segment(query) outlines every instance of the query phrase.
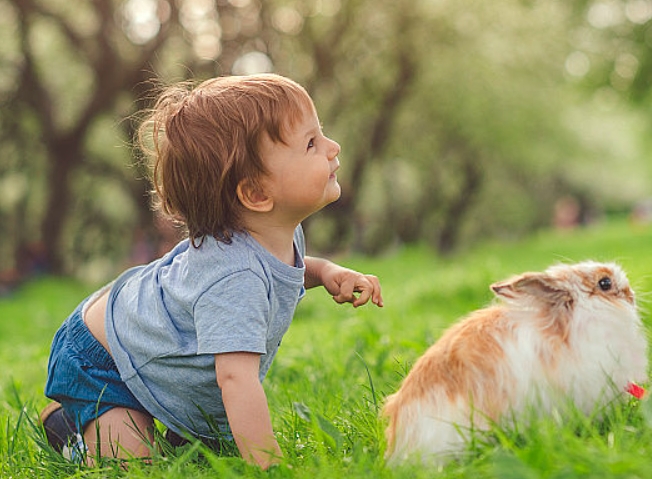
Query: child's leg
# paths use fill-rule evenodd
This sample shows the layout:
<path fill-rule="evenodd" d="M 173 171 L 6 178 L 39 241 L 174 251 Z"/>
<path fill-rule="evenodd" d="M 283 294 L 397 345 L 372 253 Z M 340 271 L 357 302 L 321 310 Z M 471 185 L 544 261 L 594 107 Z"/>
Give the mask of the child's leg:
<path fill-rule="evenodd" d="M 103 414 L 97 419 L 87 425 L 84 432 L 84 440 L 88 450 L 86 454 L 90 463 L 98 456 L 122 459 L 151 457 L 154 444 L 154 422 L 152 416 L 144 412 L 126 408 L 113 408 Z"/>

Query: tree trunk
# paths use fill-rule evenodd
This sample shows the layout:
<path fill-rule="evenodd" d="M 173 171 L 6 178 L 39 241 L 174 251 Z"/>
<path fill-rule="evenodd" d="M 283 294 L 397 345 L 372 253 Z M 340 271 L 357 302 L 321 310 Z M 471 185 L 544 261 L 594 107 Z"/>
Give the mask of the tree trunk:
<path fill-rule="evenodd" d="M 397 112 L 402 102 L 407 96 L 416 76 L 417 68 L 417 61 L 410 56 L 408 51 L 402 52 L 398 51 L 398 71 L 394 82 L 383 94 L 379 102 L 379 113 L 373 120 L 370 126 L 370 144 L 364 145 L 351 155 L 352 170 L 347 188 L 343 188 L 342 196 L 331 210 L 335 221 L 335 235 L 332 245 L 334 249 L 341 249 L 352 227 L 355 238 L 363 237 L 359 225 L 350 220 L 355 217 L 355 209 L 358 196 L 368 167 L 371 162 L 380 158 L 385 151 L 397 117 Z"/>
<path fill-rule="evenodd" d="M 64 232 L 66 219 L 68 218 L 73 196 L 72 192 L 71 177 L 76 166 L 81 163 L 83 138 L 77 135 L 54 139 L 49 147 L 50 156 L 49 165 L 51 165 L 47 181 L 48 187 L 47 200 L 41 226 L 41 234 L 44 245 L 45 262 L 50 272 L 56 274 L 64 274 L 65 267 L 62 256 L 64 241 Z"/>
<path fill-rule="evenodd" d="M 437 250 L 444 255 L 449 253 L 458 245 L 459 241 L 460 231 L 465 217 L 468 213 L 476 198 L 482 185 L 482 174 L 481 165 L 477 162 L 475 157 L 469 154 L 465 154 L 461 170 L 463 176 L 462 185 L 456 198 L 450 199 L 444 218 L 437 241 Z"/>

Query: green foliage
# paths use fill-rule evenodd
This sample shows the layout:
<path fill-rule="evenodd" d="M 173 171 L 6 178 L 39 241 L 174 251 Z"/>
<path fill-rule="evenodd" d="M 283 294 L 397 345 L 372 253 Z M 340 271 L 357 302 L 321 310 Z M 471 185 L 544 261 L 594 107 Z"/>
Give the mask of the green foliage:
<path fill-rule="evenodd" d="M 396 0 L 356 0 L 176 1 L 120 0 L 74 4 L 60 0 L 12 1 L 0 3 L 0 98 L 4 100 L 0 118 L 0 219 L 10 233 L 0 237 L 0 269 L 29 275 L 20 246 L 40 241 L 50 268 L 90 280 L 113 274 L 131 246 L 133 229 L 156 236 L 140 172 L 133 170 L 133 152 L 126 146 L 132 137 L 134 113 L 150 105 L 153 84 L 271 68 L 304 84 L 313 96 L 327 133 L 342 145 L 340 177 L 343 200 L 314 217 L 311 244 L 322 251 L 385 251 L 393 245 L 427 242 L 444 252 L 488 236 L 525 234 L 550 223 L 556 200 L 567 195 L 577 197 L 587 209 L 622 209 L 651 194 L 650 168 L 647 161 L 649 122 L 615 94 L 616 85 L 602 87 L 629 70 L 632 84 L 647 92 L 649 64 L 649 6 L 646 1 Z M 605 11 L 617 21 L 607 29 L 586 21 Z M 252 53 L 266 61 L 243 68 L 242 60 Z M 591 66 L 583 82 L 573 61 Z"/>
<path fill-rule="evenodd" d="M 219 457 L 199 444 L 188 445 L 155 457 L 152 464 L 131 463 L 128 472 L 110 462 L 94 468 L 74 465 L 42 447 L 43 439 L 36 423 L 37 412 L 47 403 L 42 394 L 50 338 L 63 319 L 89 291 L 87 287 L 71 281 L 45 277 L 28 284 L 0 302 L 0 357 L 4 366 L 0 373 L 0 476 L 19 478 L 93 477 L 102 478 L 236 478 L 431 478 L 516 478 L 649 477 L 649 458 L 652 453 L 652 401 L 633 401 L 608 408 L 604 419 L 588 418 L 572 410 L 511 428 L 498 428 L 475 437 L 465 457 L 437 471 L 411 464 L 388 470 L 384 463 L 384 424 L 378 415 L 384 397 L 395 390 L 413 362 L 453 321 L 492 300 L 488 284 L 526 270 L 540 270 L 555 262 L 590 259 L 621 262 L 637 292 L 645 324 L 652 323 L 646 301 L 652 288 L 652 262 L 648 259 L 652 227 L 619 221 L 573 232 L 545 232 L 525 242 L 484 244 L 463 256 L 443 259 L 424 246 L 400 249 L 382 258 L 344 257 L 339 262 L 380 277 L 386 306 L 382 309 L 367 306 L 357 309 L 334 303 L 323 290 L 310 291 L 302 303 L 265 384 L 275 429 L 285 455 L 284 464 L 265 473 L 236 457 Z"/>

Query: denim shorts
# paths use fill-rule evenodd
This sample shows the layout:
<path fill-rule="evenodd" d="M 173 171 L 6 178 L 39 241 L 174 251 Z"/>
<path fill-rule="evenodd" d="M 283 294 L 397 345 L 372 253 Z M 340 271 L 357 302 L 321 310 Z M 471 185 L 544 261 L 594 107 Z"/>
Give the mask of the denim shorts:
<path fill-rule="evenodd" d="M 45 391 L 46 396 L 60 403 L 65 411 L 75 420 L 79 431 L 83 431 L 88 424 L 112 408 L 119 407 L 127 408 L 147 413 L 122 380 L 115 364 L 109 353 L 91 334 L 82 317 L 83 306 L 88 301 L 87 297 L 65 321 L 55 335 L 52 345 L 48 366 L 48 376 Z"/>

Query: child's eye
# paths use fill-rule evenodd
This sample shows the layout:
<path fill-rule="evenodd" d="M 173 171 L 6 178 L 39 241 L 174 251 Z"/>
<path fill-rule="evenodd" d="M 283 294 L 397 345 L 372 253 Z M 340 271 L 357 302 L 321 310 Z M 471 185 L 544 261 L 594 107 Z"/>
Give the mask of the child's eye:
<path fill-rule="evenodd" d="M 308 146 L 307 144 L 307 149 L 309 149 L 313 147 L 314 147 L 314 138 L 311 138 L 309 141 Z"/>

